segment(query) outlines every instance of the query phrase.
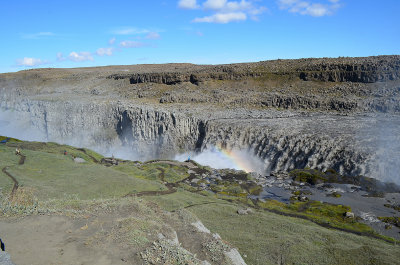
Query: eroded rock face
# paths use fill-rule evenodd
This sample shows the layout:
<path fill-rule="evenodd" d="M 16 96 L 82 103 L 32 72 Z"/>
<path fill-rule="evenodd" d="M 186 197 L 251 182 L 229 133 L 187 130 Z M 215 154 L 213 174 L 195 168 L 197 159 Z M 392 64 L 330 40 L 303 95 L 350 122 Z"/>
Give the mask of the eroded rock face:
<path fill-rule="evenodd" d="M 129 79 L 130 84 L 147 83 L 154 83 L 172 85 L 179 83 L 188 82 L 196 84 L 210 80 L 234 80 L 238 81 L 248 78 L 265 78 L 272 74 L 281 76 L 298 77 L 303 80 L 307 81 L 314 80 L 326 82 L 352 82 L 371 83 L 381 81 L 395 80 L 400 78 L 400 56 L 379 56 L 377 57 L 353 58 L 325 58 L 290 60 L 279 60 L 254 63 L 211 66 L 205 66 L 201 67 L 192 65 L 188 66 L 189 72 L 182 69 L 166 69 L 162 72 L 144 71 L 140 73 L 121 73 L 109 75 L 107 78 L 114 79 Z"/>
<path fill-rule="evenodd" d="M 45 140 L 55 141 L 93 148 L 103 152 L 122 154 L 127 158 L 142 160 L 160 158 L 174 158 L 176 154 L 190 151 L 197 152 L 217 146 L 249 150 L 265 161 L 271 171 L 308 167 L 322 169 L 333 168 L 343 174 L 366 174 L 372 176 L 385 175 L 376 171 L 378 161 L 387 160 L 381 150 L 396 149 L 394 144 L 382 145 L 382 132 L 389 128 L 400 131 L 399 117 L 396 113 L 400 112 L 400 88 L 398 84 L 400 56 L 384 56 L 382 57 L 324 59 L 281 60 L 248 64 L 213 66 L 179 65 L 128 66 L 80 69 L 40 69 L 0 75 L 0 109 L 7 110 L 39 130 Z M 382 117 L 375 114 L 365 114 L 371 111 L 392 113 Z M 375 83 L 368 85 L 363 83 L 390 80 L 386 83 Z M 312 78 L 308 74 L 300 77 L 301 73 L 313 73 Z M 397 142 L 397 138 L 393 135 L 391 142 Z M 385 125 L 381 127 L 381 120 L 385 120 Z M 396 157 L 396 150 L 391 157 Z"/>
<path fill-rule="evenodd" d="M 25 100 L 16 102 L 13 106 L 8 101 L 8 107 L 41 131 L 49 141 L 63 142 L 93 148 L 103 151 L 116 146 L 122 147 L 135 155 L 135 159 L 143 160 L 161 158 L 173 158 L 176 154 L 188 151 L 200 151 L 218 146 L 228 149 L 242 149 L 249 150 L 268 163 L 268 170 L 287 170 L 308 167 L 322 169 L 333 168 L 344 174 L 366 174 L 372 171 L 371 162 L 376 155 L 373 149 L 363 145 L 362 140 L 368 139 L 373 142 L 374 132 L 368 135 L 369 128 L 374 124 L 374 118 L 336 115 L 287 112 L 265 112 L 233 111 L 206 112 L 195 114 L 174 109 L 163 109 L 147 106 L 136 106 L 127 101 L 110 104 L 103 102 L 50 102 Z M 367 133 L 367 138 L 361 135 L 361 132 Z M 358 135 L 363 139 L 358 139 Z"/>

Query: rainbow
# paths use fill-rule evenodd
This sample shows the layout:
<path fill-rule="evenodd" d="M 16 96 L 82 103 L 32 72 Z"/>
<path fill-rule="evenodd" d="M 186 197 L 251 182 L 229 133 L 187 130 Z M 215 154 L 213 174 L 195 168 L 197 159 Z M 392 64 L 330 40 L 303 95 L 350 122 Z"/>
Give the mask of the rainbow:
<path fill-rule="evenodd" d="M 247 161 L 244 160 L 243 157 L 240 156 L 238 152 L 236 152 L 233 150 L 230 151 L 221 147 L 220 145 L 216 145 L 214 150 L 221 154 L 229 160 L 236 168 L 237 169 L 242 170 L 248 173 L 254 171 L 254 170 L 251 166 L 246 163 Z"/>

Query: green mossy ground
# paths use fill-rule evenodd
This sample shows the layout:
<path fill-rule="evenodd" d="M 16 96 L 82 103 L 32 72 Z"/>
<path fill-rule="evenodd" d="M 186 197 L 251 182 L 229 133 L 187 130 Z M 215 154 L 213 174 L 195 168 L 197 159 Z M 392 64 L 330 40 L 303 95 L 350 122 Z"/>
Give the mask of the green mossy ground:
<path fill-rule="evenodd" d="M 359 222 L 353 218 L 345 218 L 345 212 L 351 212 L 351 208 L 349 206 L 329 204 L 330 203 L 323 203 L 318 201 L 294 202 L 288 205 L 274 200 L 269 200 L 264 202 L 258 202 L 257 205 L 263 209 L 286 215 L 300 217 L 314 222 L 323 226 L 335 228 L 341 230 L 353 232 L 357 234 L 379 237 L 383 239 L 387 239 L 389 238 L 378 235 L 372 228 L 365 224 Z M 388 239 L 392 241 L 394 240 Z"/>
<path fill-rule="evenodd" d="M 247 194 L 256 194 L 261 190 L 257 185 L 239 184 L 226 179 L 211 187 L 217 192 L 203 191 L 184 183 L 177 184 L 176 192 L 171 194 L 140 197 L 146 202 L 155 203 L 164 210 L 171 211 L 188 210 L 194 214 L 214 233 L 219 233 L 222 238 L 238 249 L 248 264 L 276 264 L 284 260 L 283 264 L 395 264 L 400 258 L 399 247 L 382 240 L 339 231 L 340 229 L 366 235 L 375 235 L 368 226 L 359 223 L 355 220 L 344 218 L 344 212 L 352 210 L 348 207 L 314 202 L 295 202 L 289 205 L 274 201 L 259 202 L 248 199 Z M 78 211 L 96 204 L 125 203 L 123 196 L 143 191 L 167 190 L 165 182 L 176 183 L 188 177 L 187 168 L 162 162 L 144 163 L 127 161 L 108 167 L 95 162 L 101 160 L 102 156 L 89 150 L 51 143 L 10 142 L 0 145 L 0 168 L 8 166 L 8 171 L 16 177 L 20 184 L 18 201 L 12 205 L 4 205 L 4 201 L 11 190 L 13 183 L 6 175 L 0 172 L 0 187 L 4 196 L 0 203 L 2 214 L 34 214 L 38 209 Z M 126 232 L 134 244 L 147 244 L 145 235 L 126 225 Z M 18 165 L 19 157 L 14 154 L 17 143 L 26 158 L 24 165 Z M 248 215 L 237 215 L 237 209 L 251 206 L 254 212 Z M 86 163 L 75 163 L 71 155 L 85 159 Z M 66 150 L 68 155 L 62 154 Z"/>
<path fill-rule="evenodd" d="M 8 170 L 18 181 L 21 187 L 29 187 L 35 190 L 35 194 L 39 199 L 62 198 L 66 196 L 72 195 L 76 196 L 80 199 L 87 199 L 121 197 L 132 191 L 138 192 L 148 190 L 166 189 L 163 185 L 155 181 L 146 181 L 117 170 L 112 167 L 105 167 L 94 162 L 91 157 L 76 148 L 52 143 L 47 144 L 23 142 L 23 144 L 19 144 L 22 154 L 26 156 L 24 165 L 18 165 L 19 157 L 15 155 L 15 146 L 11 144 L 4 145 L 0 145 L 0 168 L 8 166 Z M 11 190 L 13 183 L 2 173 L 2 181 L 0 185 L 4 194 Z M 74 162 L 72 155 L 85 159 L 87 163 L 78 163 Z M 67 149 L 67 155 L 62 154 Z M 96 155 L 95 153 L 90 151 L 91 154 Z"/>
<path fill-rule="evenodd" d="M 13 138 L 2 136 L 0 136 L 0 142 L 5 140 L 9 143 L 16 142 L 22 142 L 21 140 Z"/>

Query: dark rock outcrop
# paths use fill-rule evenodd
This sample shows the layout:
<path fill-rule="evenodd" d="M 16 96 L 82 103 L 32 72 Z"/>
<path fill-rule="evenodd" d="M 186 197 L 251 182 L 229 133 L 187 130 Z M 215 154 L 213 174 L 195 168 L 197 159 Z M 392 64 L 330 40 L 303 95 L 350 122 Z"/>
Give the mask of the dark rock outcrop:
<path fill-rule="evenodd" d="M 296 77 L 304 81 L 341 82 L 353 82 L 370 83 L 394 80 L 400 79 L 400 56 L 379 56 L 375 57 L 355 58 L 328 58 L 266 61 L 255 63 L 234 64 L 230 65 L 210 66 L 201 66 L 196 69 L 187 71 L 183 70 L 174 72 L 138 73 L 112 74 L 107 77 L 111 79 L 129 79 L 130 84 L 147 83 L 153 83 L 171 85 L 186 82 L 197 84 L 201 82 L 212 80 L 241 80 L 252 78 L 279 79 L 283 77 Z"/>

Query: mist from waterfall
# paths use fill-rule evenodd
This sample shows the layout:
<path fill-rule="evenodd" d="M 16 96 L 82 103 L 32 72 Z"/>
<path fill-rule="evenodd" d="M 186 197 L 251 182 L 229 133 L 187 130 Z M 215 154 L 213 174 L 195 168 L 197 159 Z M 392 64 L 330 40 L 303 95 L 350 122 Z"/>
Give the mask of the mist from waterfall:
<path fill-rule="evenodd" d="M 127 145 L 122 144 L 117 138 L 111 145 L 104 145 L 94 142 L 93 136 L 97 132 L 82 132 L 81 135 L 73 137 L 60 137 L 48 136 L 45 128 L 41 128 L 33 123 L 28 111 L 23 113 L 9 110 L 5 111 L 0 110 L 0 135 L 6 136 L 28 141 L 41 141 L 45 142 L 52 141 L 62 144 L 66 144 L 78 147 L 84 147 L 89 148 L 106 156 L 114 156 L 122 159 L 139 160 L 157 159 L 159 157 L 144 157 L 139 155 Z M 255 172 L 266 175 L 267 164 L 262 160 L 249 151 L 236 149 L 224 152 L 220 149 L 214 147 L 199 153 L 187 153 L 176 155 L 174 159 L 182 161 L 186 160 L 189 156 L 201 164 L 210 166 L 217 169 L 228 168 Z"/>
<path fill-rule="evenodd" d="M 110 142 L 105 142 L 101 140 L 105 132 L 91 131 L 84 131 L 77 135 L 65 137 L 49 135 L 46 128 L 43 128 L 43 124 L 35 124 L 29 112 L 20 112 L 0 109 L 0 135 L 16 138 L 29 141 L 41 141 L 45 142 L 52 141 L 57 143 L 89 148 L 106 156 L 114 156 L 122 159 L 137 160 L 141 161 L 153 159 L 158 159 L 157 154 L 151 150 L 157 150 L 156 144 L 153 146 L 150 144 L 144 147 L 149 149 L 148 155 L 139 155 L 144 150 L 134 150 L 131 145 L 123 142 L 115 132 Z M 366 175 L 387 182 L 394 182 L 400 185 L 400 117 L 391 115 L 375 114 L 369 118 L 364 120 L 360 130 L 354 137 L 357 142 L 362 146 L 369 149 L 373 155 L 361 166 L 366 167 Z M 188 152 L 176 155 L 172 153 L 170 158 L 182 161 L 190 157 L 201 164 L 210 166 L 214 168 L 230 168 L 248 171 L 253 171 L 262 174 L 268 174 L 268 161 L 260 159 L 249 150 L 243 150 L 235 149 L 227 151 L 222 150 L 214 146 L 198 153 L 192 152 Z"/>
<path fill-rule="evenodd" d="M 375 152 L 369 163 L 370 171 L 369 176 L 386 182 L 392 182 L 400 184 L 400 117 L 382 114 L 375 114 L 371 119 L 369 123 L 365 125 L 364 129 L 358 133 L 358 137 L 362 139 L 365 145 L 366 145 Z"/>
<path fill-rule="evenodd" d="M 77 147 L 82 147 L 89 148 L 105 156 L 114 156 L 119 158 L 133 160 L 140 160 L 139 155 L 128 147 L 124 146 L 116 139 L 112 145 L 106 144 L 96 143 L 92 136 L 98 132 L 83 132 L 79 135 L 64 137 L 56 137 L 48 135 L 45 128 L 41 128 L 32 122 L 29 112 L 18 112 L 10 110 L 0 110 L 0 135 L 15 138 L 22 140 L 29 141 L 54 142 L 61 144 L 65 144 Z"/>
<path fill-rule="evenodd" d="M 26 116 L 21 113 L 10 110 L 5 111 L 0 109 L 0 135 L 5 136 L 11 137 L 23 140 L 32 141 L 44 141 L 44 142 L 48 141 L 46 133 L 41 130 L 33 125 L 29 116 Z"/>
<path fill-rule="evenodd" d="M 242 170 L 248 172 L 256 172 L 262 175 L 268 174 L 268 161 L 264 161 L 249 150 L 234 149 L 230 150 L 224 150 L 220 148 L 214 146 L 210 148 L 197 153 L 193 152 L 188 152 L 181 154 L 176 155 L 174 159 L 180 161 L 184 161 L 190 158 L 191 159 L 203 165 L 206 165 L 218 169 L 222 169 L 229 168 L 238 170 Z"/>

